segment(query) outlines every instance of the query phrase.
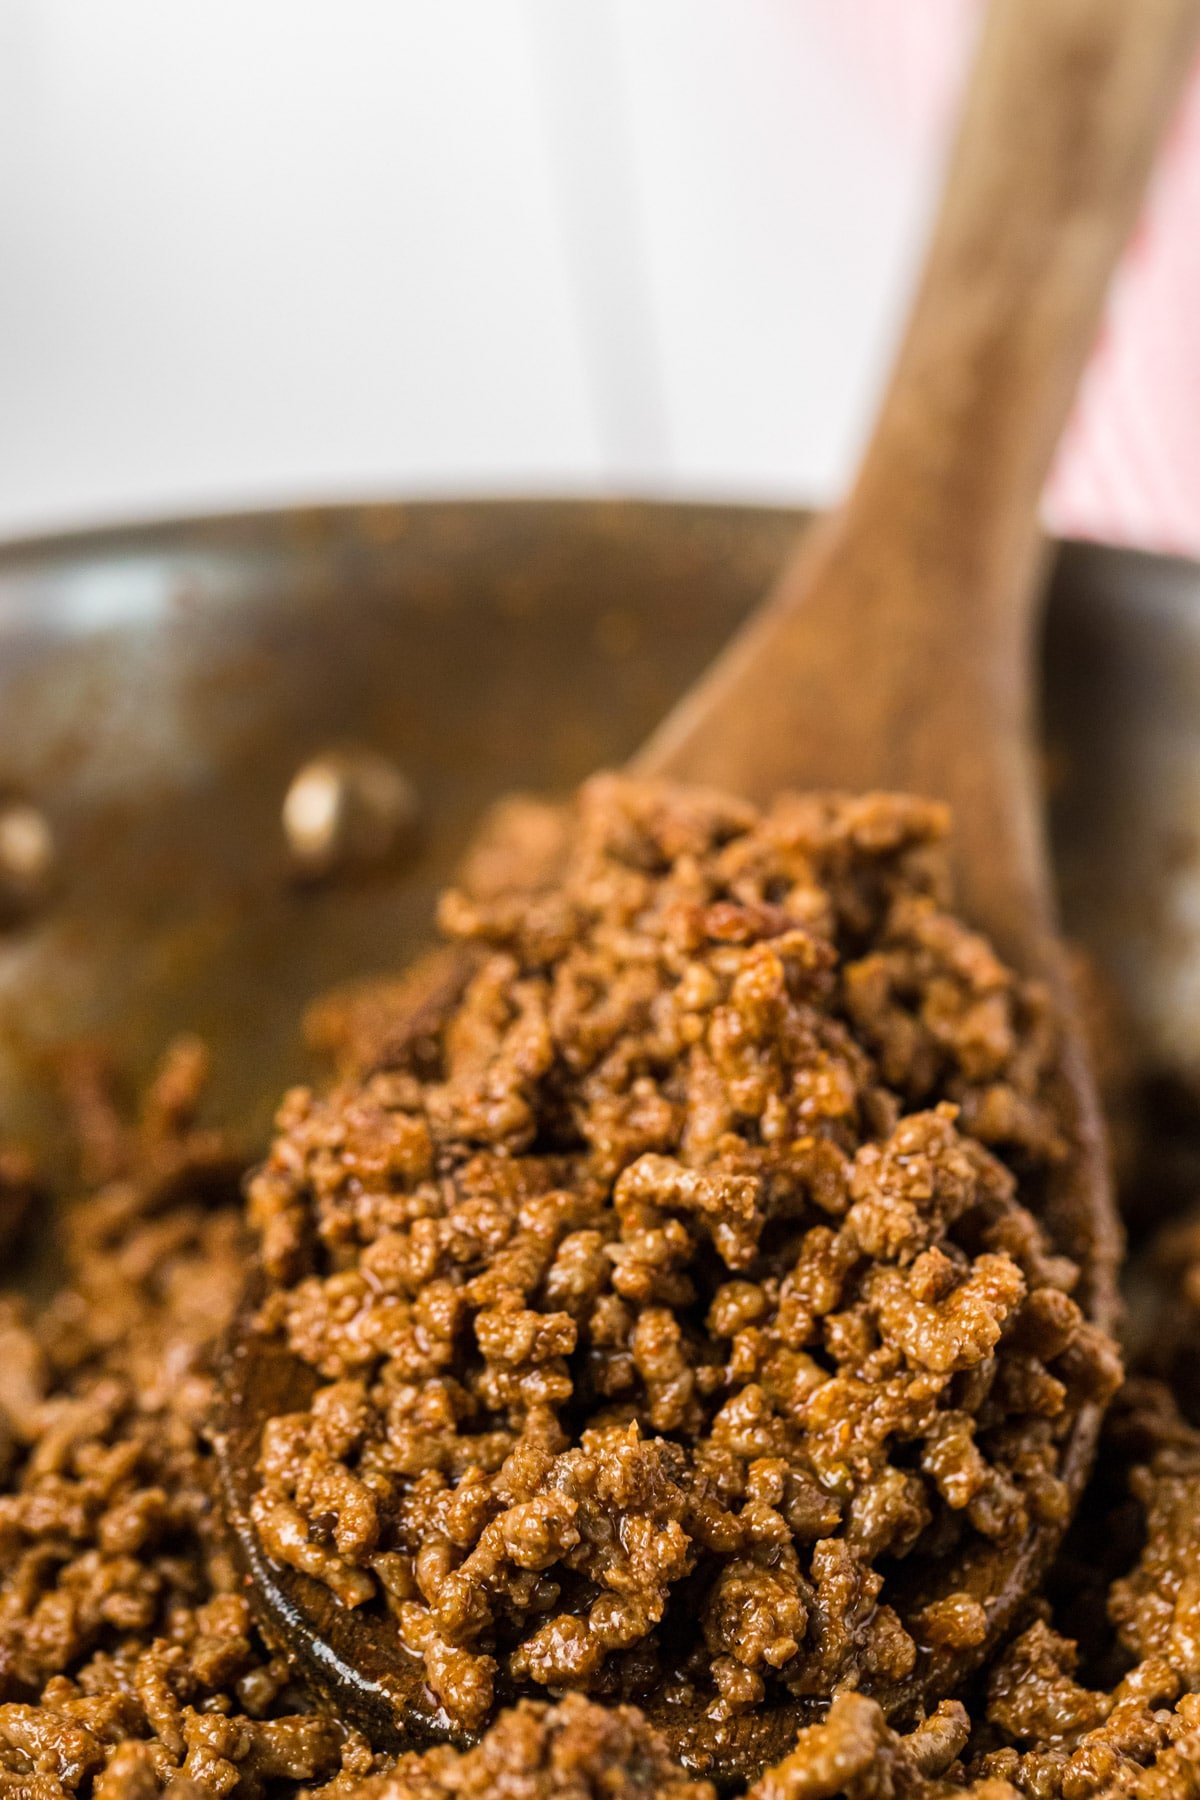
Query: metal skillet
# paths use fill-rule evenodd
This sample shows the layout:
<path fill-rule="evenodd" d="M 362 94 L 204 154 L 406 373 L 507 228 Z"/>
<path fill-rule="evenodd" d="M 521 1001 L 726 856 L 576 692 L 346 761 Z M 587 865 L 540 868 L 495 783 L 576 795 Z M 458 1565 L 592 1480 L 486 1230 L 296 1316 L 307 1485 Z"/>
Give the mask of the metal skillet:
<path fill-rule="evenodd" d="M 593 768 L 623 763 L 746 617 L 808 519 L 794 510 L 602 500 L 481 501 L 322 507 L 117 527 L 0 544 L 0 792 L 32 800 L 46 816 L 59 846 L 56 890 L 36 914 L 0 932 L 0 1130 L 24 1134 L 52 1167 L 62 1153 L 52 1065 L 63 1044 L 94 1034 L 138 1082 L 174 1032 L 200 1031 L 215 1050 L 211 1109 L 261 1143 L 279 1092 L 312 1071 L 298 1026 L 316 994 L 407 961 L 427 943 L 435 893 L 451 876 L 475 820 L 512 789 L 564 795 Z M 1088 950 L 1118 994 L 1135 1061 L 1147 1076 L 1200 1092 L 1200 563 L 1093 544 L 1054 544 L 1037 682 L 1053 868 L 1064 932 Z M 278 814 L 291 775 L 312 757 L 341 742 L 367 743 L 409 774 L 424 802 L 421 834 L 405 855 L 368 875 L 300 889 L 290 881 Z"/>
<path fill-rule="evenodd" d="M 44 1085 L 44 1053 L 86 1029 L 107 1038 L 137 1072 L 176 1029 L 201 1029 L 215 1048 L 219 1113 L 262 1126 L 281 1087 L 305 1072 L 296 1025 L 305 1001 L 320 989 L 389 965 L 420 944 L 433 889 L 454 865 L 468 822 L 512 785 L 563 791 L 595 763 L 618 762 L 689 671 L 744 613 L 797 526 L 794 514 L 582 502 L 329 510 L 118 531 L 0 551 L 0 766 L 7 781 L 45 806 L 61 843 L 60 893 L 36 922 L 0 940 L 0 1005 L 7 1125 L 22 1121 L 52 1154 L 58 1140 Z M 1061 550 L 1050 596 L 1044 681 L 1059 872 L 1068 923 L 1140 995 L 1145 971 L 1200 972 L 1200 943 L 1160 921 L 1184 920 L 1200 773 L 1200 567 L 1071 544 Z M 361 882 L 298 892 L 286 878 L 277 810 L 291 772 L 329 742 L 362 735 L 409 771 L 427 800 L 428 832 L 413 860 Z M 1149 1015 L 1139 1036 L 1145 1062 L 1187 1078 L 1196 1066 Z M 522 727 L 530 694 L 550 694 L 538 734 Z"/>
<path fill-rule="evenodd" d="M 1050 1179 L 1044 1211 L 1054 1240 L 1081 1264 L 1083 1304 L 1100 1324 L 1113 1323 L 1118 1245 L 1096 1093 L 1064 976 L 1029 752 L 1030 640 L 1041 565 L 1036 503 L 1200 13 L 1194 0 L 1156 0 L 1135 19 L 1122 0 L 999 0 L 990 13 L 945 194 L 904 341 L 849 499 L 790 561 L 752 621 L 631 762 L 635 771 L 714 783 L 758 799 L 787 784 L 916 790 L 951 800 L 957 813 L 955 852 L 963 908 L 1017 967 L 1048 982 L 1061 1016 L 1053 1096 L 1071 1153 Z M 215 1443 L 226 1511 L 268 1629 L 339 1709 L 362 1720 L 377 1742 L 464 1741 L 384 1610 L 345 1610 L 322 1586 L 265 1556 L 252 1517 L 257 1451 L 265 1421 L 310 1402 L 313 1373 L 258 1325 L 260 1290 L 252 1284 L 227 1346 Z M 1061 1536 L 1062 1522 L 1037 1522 L 1017 1546 L 978 1542 L 936 1565 L 906 1564 L 891 1592 L 902 1619 L 953 1592 L 967 1591 L 985 1607 L 988 1633 L 972 1653 L 919 1644 L 912 1673 L 875 1691 L 890 1717 L 909 1722 L 961 1684 L 1036 1591 Z M 725 1783 L 749 1780 L 784 1753 L 818 1704 L 795 1700 L 717 1724 L 665 1691 L 638 1698 L 682 1762 Z M 403 1031 L 416 1040 L 436 1032 L 463 988 L 464 970 L 439 966 L 432 982 L 416 981 Z M 1064 1446 L 1061 1474 L 1077 1500 L 1092 1464 L 1100 1409 L 1083 1409 Z"/>
<path fill-rule="evenodd" d="M 513 589 L 509 594 L 509 598 L 507 598 L 507 606 L 512 614 L 519 616 L 525 606 L 525 601 L 520 596 L 520 589 Z M 608 641 L 612 642 L 612 627 L 607 630 L 601 630 L 601 637 L 608 637 Z M 189 946 L 185 940 L 180 947 L 180 952 L 185 960 L 185 955 L 189 949 Z M 218 710 L 219 708 L 219 697 L 214 697 L 214 695 L 210 695 L 209 700 L 210 705 L 214 699 L 218 700 Z M 310 966 L 303 973 L 310 977 L 313 972 Z M 182 603 L 182 613 L 187 609 L 187 599 L 184 598 L 184 603 Z M 88 786 L 86 782 L 86 769 L 83 778 L 83 785 L 85 785 L 85 793 Z M 205 955 L 203 951 L 203 947 L 200 947 L 200 958 L 202 962 Z M 387 523 L 387 515 L 380 515 L 381 520 Z M 593 760 L 606 760 L 603 755 L 598 757 Z M 196 947 L 193 947 L 193 956 L 196 956 Z M 509 517 L 518 517 L 518 515 L 509 515 Z M 203 776 L 201 776 L 201 785 L 203 785 Z M 167 853 L 167 862 L 169 862 L 169 853 Z M 70 945 L 67 945 L 67 949 L 70 949 Z M 168 864 L 164 864 L 165 869 Z M 436 589 L 434 584 L 434 593 Z M 508 568 L 511 569 L 511 564 Z"/>
<path fill-rule="evenodd" d="M 0 742 L 6 773 L 46 805 L 61 839 L 61 892 L 39 921 L 1 942 L 0 996 L 10 1100 L 54 1149 L 53 1114 L 42 1091 L 42 1053 L 87 1027 L 144 1062 L 173 1030 L 201 1028 L 213 1041 L 223 1116 L 262 1122 L 282 1085 L 304 1073 L 297 1018 L 314 991 L 387 965 L 419 944 L 432 888 L 453 865 L 465 826 L 499 790 L 516 784 L 563 791 L 594 762 L 618 761 L 694 655 L 692 624 L 717 643 L 742 613 L 795 525 L 793 515 L 551 503 L 365 510 L 154 528 L 0 554 L 6 708 Z M 1147 952 L 1173 967 L 1188 953 L 1171 932 L 1156 940 L 1153 920 L 1168 914 L 1200 770 L 1200 737 L 1188 694 L 1200 680 L 1200 568 L 1079 545 L 1062 551 L 1050 605 L 1046 700 L 1068 921 L 1077 932 L 1109 898 L 1101 871 L 1140 857 L 1138 900 Z M 277 809 L 291 771 L 325 743 L 364 732 L 412 773 L 429 803 L 428 836 L 413 862 L 355 884 L 299 892 L 286 881 Z M 512 720 L 531 683 L 568 683 L 544 717 L 545 742 L 515 730 L 492 761 L 473 715 L 484 670 L 498 684 L 497 712 Z M 141 617 L 65 630 L 72 597 L 81 587 L 108 596 L 142 590 L 154 598 Z M 1145 807 L 1097 775 L 1114 765 L 1150 776 Z M 361 629 L 370 646 L 326 683 L 338 636 Z M 1123 940 L 1121 895 L 1092 944 Z M 1151 705 L 1158 666 L 1175 670 L 1165 713 Z M 265 645 L 281 652 L 270 676 L 244 697 Z M 209 705 L 213 692 L 244 696 L 226 709 Z M 645 649 L 629 644 L 635 618 L 644 621 Z M 315 580 L 303 545 L 322 543 Z M 432 691 L 415 678 L 420 667 L 440 671 Z M 630 610 L 613 616 L 612 593 L 625 594 Z"/>
<path fill-rule="evenodd" d="M 261 685 L 274 653 L 283 652 L 281 708 L 300 731 L 323 731 L 354 716 L 360 734 L 368 714 L 354 707 L 353 676 L 367 684 L 367 670 L 345 670 L 352 691 L 329 695 L 329 650 L 344 631 L 342 621 L 320 620 L 316 604 L 307 625 L 317 625 L 307 677 L 315 712 L 298 705 L 297 666 L 286 649 L 291 632 L 304 628 L 312 571 L 300 574 L 299 604 L 270 603 L 264 594 L 255 643 L 247 644 L 245 662 L 225 664 L 225 680 L 208 679 L 221 664 L 214 641 L 228 626 L 227 604 L 243 580 L 264 582 L 269 593 L 276 571 L 263 553 L 263 531 L 252 523 L 176 536 L 173 617 L 157 612 L 160 572 L 145 538 L 119 535 L 59 553 L 57 561 L 30 549 L 9 555 L 0 604 L 14 614 L 40 585 L 63 603 L 63 611 L 103 614 L 105 607 L 125 608 L 126 626 L 105 640 L 93 639 L 84 688 L 91 688 L 95 736 L 89 741 L 79 728 L 86 717 L 86 694 L 44 680 L 47 662 L 58 662 L 59 676 L 84 667 L 70 657 L 70 646 L 25 640 L 25 656 L 4 667 L 13 703 L 11 742 L 5 738 L 11 780 L 43 791 L 51 809 L 60 811 L 64 882 L 77 884 L 44 925 L 6 942 L 1 974 L 9 1055 L 19 1057 L 33 1039 L 51 1040 L 65 1020 L 80 1024 L 90 1000 L 93 1025 L 121 1017 L 123 1036 L 177 1023 L 207 1024 L 227 1002 L 227 1036 L 241 1044 L 241 1068 L 235 1077 L 250 1085 L 257 1061 L 256 1099 L 268 1094 L 284 1071 L 263 1058 L 263 1015 L 234 994 L 234 982 L 265 995 L 282 951 L 270 945 L 270 927 L 283 919 L 295 927 L 288 949 L 291 992 L 346 970 L 335 966 L 353 942 L 361 949 L 372 934 L 355 935 L 366 907 L 342 930 L 316 899 L 285 895 L 279 866 L 272 866 L 274 785 L 288 764 L 283 743 L 270 740 L 270 706 L 262 706 Z M 425 581 L 418 583 L 429 613 L 411 634 L 419 640 L 441 626 L 443 653 L 450 662 L 442 607 L 453 609 L 453 579 L 445 574 L 480 553 L 480 538 L 494 537 L 476 572 L 490 564 L 491 593 L 518 636 L 535 584 L 522 587 L 522 550 L 525 574 L 555 563 L 572 578 L 572 555 L 558 535 L 529 549 L 529 512 L 457 513 L 363 513 L 352 520 L 312 520 L 308 559 L 321 582 L 339 578 L 372 594 L 372 578 L 387 568 L 395 578 L 405 559 L 403 534 L 395 546 L 371 541 L 394 530 L 414 534 L 425 557 Z M 679 556 L 675 622 L 693 629 L 691 575 L 714 553 L 721 553 L 720 515 L 701 515 L 694 542 Z M 236 745 L 248 787 L 241 798 L 246 824 L 212 804 L 220 757 L 213 747 Z M 613 552 L 613 530 L 657 515 L 624 515 L 611 509 L 578 513 L 579 528 Z M 571 740 L 561 777 L 614 757 L 606 748 Z M 623 627 L 597 612 L 598 632 L 611 678 Z M 425 708 L 426 753 L 432 781 L 447 773 L 433 741 L 444 725 Z M 228 977 L 204 992 L 221 962 L 216 950 L 235 941 L 242 954 Z M 123 694 L 131 702 L 130 716 L 113 721 L 112 710 L 97 705 L 97 689 L 111 698 Z M 176 680 L 172 659 L 188 642 L 201 656 Z M 323 941 L 333 969 L 319 957 L 304 962 L 304 938 Z M 103 974 L 104 942 L 114 947 L 124 931 L 124 956 Z M 267 1045 L 294 1020 L 289 1007 L 283 1025 L 268 1008 Z M 133 792 L 133 776 L 156 767 L 152 792 Z M 342 568 L 321 570 L 331 544 L 342 551 Z M 475 743 L 465 758 L 481 780 L 482 745 Z M 263 882 L 266 908 L 254 914 L 254 882 Z M 380 718 L 395 692 L 373 691 Z M 305 518 L 292 525 L 304 559 Z M 505 536 L 517 531 L 516 556 L 506 557 Z M 214 869 L 206 868 L 219 836 L 226 835 Z M 244 860 L 236 849 L 254 841 L 259 848 Z M 612 751 L 638 739 L 634 728 Z M 428 663 L 414 686 L 426 690 Z M 392 960 L 396 922 L 388 920 Z M 626 671 L 634 692 L 640 675 Z"/>

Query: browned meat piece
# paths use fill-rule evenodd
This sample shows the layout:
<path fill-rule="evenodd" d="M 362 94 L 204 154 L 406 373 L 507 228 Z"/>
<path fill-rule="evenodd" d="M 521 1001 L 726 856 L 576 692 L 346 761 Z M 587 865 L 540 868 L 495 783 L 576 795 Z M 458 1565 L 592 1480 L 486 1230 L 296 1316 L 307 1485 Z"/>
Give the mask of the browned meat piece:
<path fill-rule="evenodd" d="M 762 816 L 721 799 L 606 783 L 591 788 L 576 815 L 524 808 L 487 849 L 475 887 L 446 901 L 447 929 L 471 953 L 432 1041 L 397 1032 L 411 980 L 326 1009 L 324 1038 L 341 1065 L 335 1090 L 289 1096 L 250 1207 L 274 1276 L 269 1312 L 319 1378 L 311 1410 L 274 1421 L 262 1449 L 263 1535 L 356 1605 L 391 1604 L 445 1702 L 483 1730 L 478 1747 L 390 1757 L 315 1708 L 261 1638 L 217 1527 L 206 1428 L 213 1400 L 210 1348 L 242 1285 L 248 1248 L 237 1147 L 195 1122 L 206 1059 L 194 1041 L 176 1045 L 132 1123 L 115 1105 L 100 1061 L 78 1057 L 71 1076 L 88 1191 L 60 1209 L 68 1284 L 42 1308 L 0 1295 L 0 1800 L 302 1800 L 714 1800 L 709 1783 L 678 1768 L 630 1698 L 662 1682 L 709 1709 L 715 1731 L 792 1693 L 831 1701 L 749 1800 L 1200 1800 L 1200 1439 L 1161 1387 L 1125 1384 L 1091 1488 L 1039 1612 L 988 1669 L 975 1718 L 952 1698 L 906 1735 L 890 1728 L 866 1688 L 906 1667 L 916 1640 L 972 1650 L 987 1627 L 980 1601 L 955 1591 L 901 1621 L 888 1600 L 894 1570 L 980 1534 L 1003 1540 L 1060 1503 L 1057 1450 L 1081 1397 L 1112 1388 L 1116 1359 L 1080 1318 L 1067 1263 L 1036 1222 L 1041 1179 L 1061 1147 L 1041 1086 L 1053 1039 L 1042 1001 L 948 911 L 940 811 L 894 798 L 791 800 Z M 1199 1239 L 1188 1224 L 1170 1228 L 1150 1257 L 1176 1372 L 1200 1351 Z M 497 1675 L 541 1695 L 491 1714 Z"/>
<path fill-rule="evenodd" d="M 311 1411 L 274 1421 L 265 1437 L 255 1519 L 269 1554 L 326 1582 L 345 1606 L 390 1604 L 441 1705 L 468 1730 L 487 1719 L 496 1685 L 632 1697 L 659 1680 L 725 1719 L 788 1695 L 819 1697 L 900 1679 L 914 1666 L 917 1623 L 896 1616 L 885 1570 L 981 1536 L 1010 1543 L 1064 1510 L 1059 1449 L 1082 1402 L 1115 1386 L 1118 1360 L 1070 1298 L 1077 1271 L 1047 1242 L 1034 1214 L 1041 1178 L 1064 1150 L 1043 1086 L 1055 1039 L 1044 1001 L 948 910 L 943 809 L 905 798 L 792 797 L 763 814 L 717 795 L 598 778 L 570 816 L 536 817 L 532 853 L 485 857 L 486 882 L 445 897 L 442 924 L 476 959 L 417 1048 L 386 1030 L 407 1002 L 391 988 L 324 1030 L 343 1067 L 335 1089 L 288 1096 L 270 1155 L 248 1189 L 271 1286 L 263 1315 L 322 1381 Z M 987 1633 L 979 1604 L 950 1594 L 919 1628 L 967 1650 Z"/>

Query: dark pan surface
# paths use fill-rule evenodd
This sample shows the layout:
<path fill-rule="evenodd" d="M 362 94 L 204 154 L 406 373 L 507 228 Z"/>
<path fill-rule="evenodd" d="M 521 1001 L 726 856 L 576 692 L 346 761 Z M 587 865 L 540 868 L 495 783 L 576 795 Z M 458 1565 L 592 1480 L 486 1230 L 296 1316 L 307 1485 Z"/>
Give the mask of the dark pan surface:
<path fill-rule="evenodd" d="M 793 527 L 783 514 L 579 504 L 343 508 L 111 532 L 10 549 L 0 554 L 0 785 L 32 797 L 48 814 L 61 845 L 60 893 L 34 924 L 0 940 L 0 1096 L 8 1116 L 28 1114 L 40 1049 L 81 1032 L 103 1032 L 138 1073 L 173 1030 L 198 1029 L 218 1050 L 215 1107 L 263 1128 L 271 1099 L 300 1068 L 296 1024 L 305 1002 L 328 984 L 402 963 L 428 934 L 432 897 L 486 803 L 511 785 L 563 789 L 595 766 L 622 758 L 708 658 L 764 585 Z M 305 891 L 289 881 L 278 813 L 290 776 L 307 757 L 346 740 L 389 753 L 415 781 L 425 813 L 419 853 L 388 874 Z"/>

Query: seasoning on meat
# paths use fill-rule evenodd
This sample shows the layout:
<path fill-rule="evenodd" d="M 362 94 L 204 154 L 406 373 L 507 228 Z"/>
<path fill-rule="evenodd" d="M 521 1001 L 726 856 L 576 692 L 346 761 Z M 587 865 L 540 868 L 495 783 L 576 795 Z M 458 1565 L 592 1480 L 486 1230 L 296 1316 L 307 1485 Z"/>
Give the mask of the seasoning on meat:
<path fill-rule="evenodd" d="M 254 1523 L 269 1555 L 325 1582 L 344 1606 L 389 1605 L 441 1706 L 464 1729 L 483 1726 L 500 1690 L 698 1696 L 716 1721 L 792 1696 L 827 1699 L 846 1686 L 883 1688 L 909 1673 L 922 1640 L 971 1652 L 988 1630 L 980 1601 L 950 1589 L 914 1618 L 896 1612 L 888 1570 L 926 1558 L 945 1568 L 972 1537 L 1014 1544 L 1037 1522 L 1066 1522 L 1059 1452 L 1080 1406 L 1116 1386 L 1117 1356 L 1070 1297 L 1078 1272 L 1048 1241 L 1034 1213 L 1048 1169 L 1067 1151 L 1044 1089 L 1055 1036 L 1045 1000 L 949 910 L 943 808 L 895 796 L 786 798 L 765 814 L 720 796 L 605 777 L 585 788 L 552 879 L 445 897 L 441 923 L 472 963 L 460 995 L 413 1045 L 389 1044 L 325 1096 L 298 1089 L 283 1102 L 273 1149 L 248 1190 L 271 1288 L 262 1317 L 321 1378 L 311 1410 L 271 1420 L 264 1434 Z"/>
<path fill-rule="evenodd" d="M 140 1800 L 169 1786 L 175 1800 L 198 1794 L 259 1796 L 282 1780 L 295 1784 L 330 1775 L 342 1765 L 343 1732 L 289 1695 L 286 1670 L 258 1640 L 242 1586 L 214 1531 L 211 1461 L 201 1437 L 214 1400 L 207 1350 L 238 1295 L 247 1250 L 239 1203 L 240 1158 L 227 1139 L 192 1123 L 205 1060 L 197 1045 L 186 1041 L 166 1061 L 134 1129 L 123 1125 L 92 1062 L 74 1069 L 85 1158 L 97 1181 L 95 1192 L 65 1208 L 60 1226 L 70 1282 L 35 1315 L 13 1295 L 0 1299 L 0 1435 L 4 1480 L 0 1503 L 0 1794 L 8 1800 L 55 1800 L 63 1794 L 92 1794 L 95 1800 Z"/>
<path fill-rule="evenodd" d="M 1082 1800 L 1089 1796 L 1143 1796 L 1145 1800 L 1189 1800 L 1200 1791 L 1200 1436 L 1181 1419 L 1168 1392 L 1152 1383 L 1131 1382 L 1117 1404 L 1100 1460 L 1101 1478 L 1113 1493 L 1111 1508 L 1093 1493 L 1077 1529 L 1090 1555 L 1098 1544 L 1109 1551 L 1130 1535 L 1141 1544 L 1131 1568 L 1106 1570 L 1086 1643 L 1060 1632 L 1053 1616 L 1037 1619 L 999 1658 L 989 1678 L 986 1711 L 973 1771 L 981 1778 L 1003 1779 L 1036 1800 Z M 1081 1570 L 1069 1566 L 1077 1551 L 1068 1542 L 1058 1586 L 1078 1610 Z"/>
<path fill-rule="evenodd" d="M 71 1069 L 85 1192 L 58 1212 L 65 1285 L 43 1305 L 0 1296 L 0 1800 L 714 1800 L 713 1786 L 682 1771 L 623 1689 L 664 1679 L 705 1692 L 719 1720 L 821 1684 L 830 1704 L 746 1800 L 1200 1800 L 1200 1434 L 1161 1383 L 1132 1377 L 1112 1404 L 1095 1476 L 1033 1615 L 977 1681 L 901 1732 L 865 1690 L 872 1670 L 916 1640 L 972 1649 L 987 1622 L 977 1598 L 950 1590 L 904 1621 L 887 1614 L 894 1570 L 1055 1504 L 1055 1449 L 1081 1395 L 1112 1384 L 1112 1352 L 1078 1321 L 1067 1266 L 1030 1216 L 1058 1146 L 1040 1082 L 1051 1048 L 1044 1010 L 946 910 L 936 810 L 897 801 L 794 801 L 767 814 L 619 785 L 590 790 L 563 870 L 561 819 L 532 824 L 545 882 L 518 900 L 503 857 L 446 910 L 470 962 L 438 1032 L 402 1030 L 411 984 L 322 1008 L 345 1078 L 332 1095 L 291 1097 L 252 1206 L 275 1280 L 270 1306 L 321 1377 L 311 1413 L 274 1426 L 264 1463 L 263 1503 L 293 1508 L 290 1543 L 361 1605 L 389 1594 L 448 1692 L 470 1699 L 490 1662 L 535 1695 L 496 1709 L 474 1749 L 387 1755 L 322 1711 L 261 1639 L 214 1511 L 211 1348 L 243 1285 L 248 1245 L 237 1147 L 195 1119 L 206 1061 L 197 1043 L 177 1044 L 130 1125 L 93 1057 Z M 1169 1223 L 1145 1261 L 1178 1376 L 1200 1343 L 1195 1229 Z M 11 1184 L 38 1192 L 35 1171 L 14 1158 Z M 540 1679 L 560 1657 L 569 1679 Z"/>
<path fill-rule="evenodd" d="M 463 1754 L 448 1747 L 398 1757 L 391 1768 L 361 1781 L 351 1776 L 336 1779 L 322 1790 L 322 1800 L 496 1800 L 592 1800 L 648 1800 L 716 1800 L 711 1783 L 691 1780 L 667 1755 L 661 1740 L 634 1708 L 602 1707 L 574 1694 L 555 1705 L 527 1700 L 502 1713 L 477 1747 Z"/>

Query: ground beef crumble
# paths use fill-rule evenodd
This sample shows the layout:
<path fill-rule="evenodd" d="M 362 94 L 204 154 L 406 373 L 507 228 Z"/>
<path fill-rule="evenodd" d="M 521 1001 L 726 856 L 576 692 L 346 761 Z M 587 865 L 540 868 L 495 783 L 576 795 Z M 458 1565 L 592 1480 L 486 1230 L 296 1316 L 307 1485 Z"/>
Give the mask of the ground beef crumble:
<path fill-rule="evenodd" d="M 1073 1274 L 1024 1210 L 1057 1147 L 1039 1085 L 1050 1047 L 1044 1009 L 945 911 L 938 812 L 912 803 L 802 802 L 768 816 L 603 787 L 588 795 L 569 881 L 502 913 L 510 875 L 448 906 L 474 964 L 440 1039 L 396 1052 L 404 988 L 325 1010 L 321 1031 L 345 1064 L 334 1093 L 291 1097 L 252 1202 L 277 1283 L 272 1305 L 322 1378 L 311 1414 L 279 1424 L 266 1479 L 349 1604 L 391 1601 L 468 1665 L 514 1658 L 535 1695 L 499 1710 L 475 1748 L 388 1757 L 312 1705 L 260 1638 L 213 1509 L 211 1343 L 242 1287 L 248 1246 L 236 1145 L 195 1123 L 205 1058 L 194 1042 L 175 1046 L 132 1123 L 93 1058 L 72 1069 L 85 1192 L 58 1209 L 65 1282 L 45 1304 L 0 1298 L 0 1800 L 194 1800 L 208 1795 L 387 1800 L 714 1800 L 711 1785 L 681 1772 L 610 1672 L 669 1640 L 674 1602 L 685 1599 L 698 1649 L 679 1679 L 712 1678 L 713 1707 L 738 1710 L 819 1681 L 832 1703 L 750 1792 L 758 1800 L 1200 1800 L 1200 1438 L 1161 1384 L 1131 1379 L 1113 1404 L 1095 1478 L 1035 1612 L 972 1687 L 902 1735 L 852 1679 L 918 1634 L 968 1646 L 980 1627 L 976 1603 L 951 1593 L 919 1620 L 889 1621 L 887 1584 L 900 1552 L 949 1554 L 962 1532 L 1004 1531 L 1055 1499 L 1055 1449 L 1080 1397 L 1112 1383 L 1111 1354 L 1082 1327 L 1068 1294 Z M 1150 1260 L 1173 1318 L 1187 1320 L 1192 1242 L 1171 1227 Z M 543 1682 L 537 1658 L 579 1654 L 566 1621 L 587 1618 L 606 1637 L 598 1668 Z M 26 1159 L 4 1153 L 17 1190 L 37 1191 Z"/>
<path fill-rule="evenodd" d="M 470 968 L 461 992 L 412 1046 L 357 1034 L 358 1063 L 332 1092 L 288 1095 L 269 1157 L 248 1188 L 271 1290 L 262 1317 L 321 1378 L 310 1410 L 272 1420 L 264 1435 L 254 1521 L 268 1554 L 326 1582 L 344 1606 L 388 1603 L 436 1698 L 459 1726 L 480 1728 L 502 1692 L 576 1689 L 615 1699 L 660 1690 L 698 1693 L 718 1721 L 789 1696 L 825 1700 L 843 1686 L 888 1689 L 912 1671 L 921 1641 L 969 1653 L 988 1633 L 984 1605 L 952 1588 L 902 1616 L 885 1570 L 904 1562 L 949 1568 L 972 1537 L 1008 1545 L 1067 1514 L 1059 1454 L 1080 1407 L 1116 1386 L 1117 1357 L 1070 1296 L 1078 1270 L 1049 1243 L 1033 1212 L 1046 1171 L 1065 1151 L 1044 1089 L 1055 1040 L 1046 1002 L 949 911 L 943 808 L 903 797 L 794 797 L 763 813 L 719 796 L 604 777 L 588 784 L 541 884 L 449 893 L 440 918 Z"/>
<path fill-rule="evenodd" d="M 281 1780 L 299 1783 L 335 1774 L 343 1762 L 343 1733 L 288 1692 L 287 1673 L 258 1640 L 240 1581 L 213 1534 L 211 1461 L 201 1438 L 214 1401 L 208 1352 L 242 1285 L 247 1245 L 238 1194 L 243 1160 L 226 1137 L 196 1127 L 192 1116 L 205 1068 L 200 1046 L 184 1041 L 169 1054 L 134 1126 L 122 1121 L 95 1061 L 78 1062 L 71 1073 L 91 1193 L 62 1208 L 60 1223 L 67 1282 L 37 1314 L 15 1295 L 0 1299 L 0 1442 L 4 1479 L 0 1502 L 0 1796 L 24 1800 L 90 1793 L 98 1800 L 135 1800 L 167 1790 L 178 1800 L 197 1794 L 259 1796 Z"/>

